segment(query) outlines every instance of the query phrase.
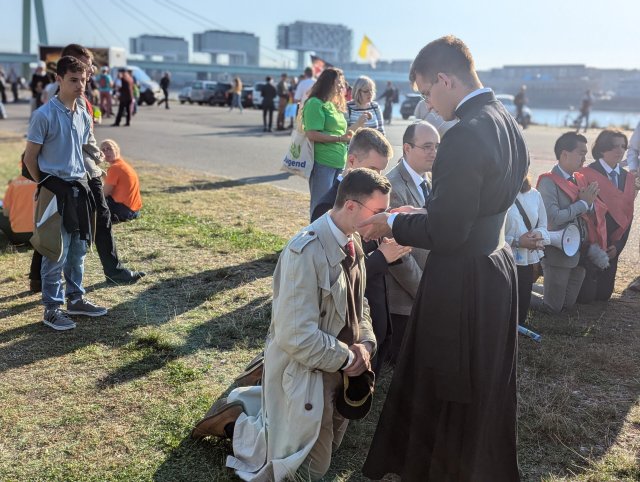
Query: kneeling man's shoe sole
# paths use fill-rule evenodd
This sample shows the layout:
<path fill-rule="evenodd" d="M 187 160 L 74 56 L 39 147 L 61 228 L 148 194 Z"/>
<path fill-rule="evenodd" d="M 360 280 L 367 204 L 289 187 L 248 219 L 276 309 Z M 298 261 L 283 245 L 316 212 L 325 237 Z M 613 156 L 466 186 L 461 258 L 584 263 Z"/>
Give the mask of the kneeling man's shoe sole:
<path fill-rule="evenodd" d="M 264 353 L 260 353 L 246 366 L 244 371 L 234 380 L 237 386 L 241 387 L 246 386 L 253 386 L 261 384 L 264 365 Z"/>
<path fill-rule="evenodd" d="M 194 439 L 199 439 L 208 436 L 227 437 L 224 429 L 227 424 L 235 422 L 243 411 L 243 406 L 241 402 L 237 401 L 228 403 L 226 398 L 222 398 L 212 406 L 203 419 L 198 422 L 192 431 L 191 436 Z"/>

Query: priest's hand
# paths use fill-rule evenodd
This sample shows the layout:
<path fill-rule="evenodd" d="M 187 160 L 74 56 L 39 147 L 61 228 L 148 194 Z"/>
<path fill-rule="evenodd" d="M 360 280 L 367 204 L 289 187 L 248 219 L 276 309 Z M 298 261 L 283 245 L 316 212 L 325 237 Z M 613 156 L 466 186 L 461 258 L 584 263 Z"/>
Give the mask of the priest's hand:
<path fill-rule="evenodd" d="M 357 343 L 348 347 L 354 353 L 355 357 L 354 361 L 348 368 L 344 369 L 344 373 L 348 376 L 353 377 L 357 376 L 363 373 L 371 368 L 370 361 L 370 354 L 365 345 L 363 344 Z"/>
<path fill-rule="evenodd" d="M 389 212 L 392 213 L 415 214 L 426 214 L 427 210 L 424 208 L 418 208 L 410 205 L 407 205 L 396 208 L 390 209 Z"/>
<path fill-rule="evenodd" d="M 389 218 L 390 214 L 386 212 L 382 212 L 368 218 L 359 224 L 356 228 L 359 234 L 367 241 L 384 237 L 393 237 L 391 228 L 386 220 Z"/>

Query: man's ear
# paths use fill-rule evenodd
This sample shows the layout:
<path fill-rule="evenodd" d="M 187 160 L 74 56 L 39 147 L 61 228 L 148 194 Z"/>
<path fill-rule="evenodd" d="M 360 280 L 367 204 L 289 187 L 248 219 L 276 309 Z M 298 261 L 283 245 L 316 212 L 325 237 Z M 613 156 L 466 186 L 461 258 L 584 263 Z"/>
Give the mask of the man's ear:
<path fill-rule="evenodd" d="M 349 153 L 347 159 L 347 168 L 353 168 L 355 167 L 355 163 L 357 159 L 356 155 L 351 153 Z"/>

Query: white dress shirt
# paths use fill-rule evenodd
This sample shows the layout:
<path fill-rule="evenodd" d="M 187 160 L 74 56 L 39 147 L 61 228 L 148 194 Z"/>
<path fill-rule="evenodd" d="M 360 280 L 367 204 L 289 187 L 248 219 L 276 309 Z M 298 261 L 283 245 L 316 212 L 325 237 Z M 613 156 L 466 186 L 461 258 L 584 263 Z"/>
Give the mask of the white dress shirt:
<path fill-rule="evenodd" d="M 422 176 L 415 171 L 403 157 L 402 161 L 407 171 L 411 177 L 416 187 L 422 201 L 423 207 L 426 201 L 423 195 L 421 184 L 426 181 L 425 175 Z"/>
<path fill-rule="evenodd" d="M 619 187 L 620 179 L 620 165 L 616 163 L 616 167 L 612 169 L 603 159 L 599 159 L 599 162 L 602 167 L 605 171 L 607 175 L 607 176 L 611 181 L 611 172 L 616 172 L 617 176 L 617 183 L 616 187 Z"/>

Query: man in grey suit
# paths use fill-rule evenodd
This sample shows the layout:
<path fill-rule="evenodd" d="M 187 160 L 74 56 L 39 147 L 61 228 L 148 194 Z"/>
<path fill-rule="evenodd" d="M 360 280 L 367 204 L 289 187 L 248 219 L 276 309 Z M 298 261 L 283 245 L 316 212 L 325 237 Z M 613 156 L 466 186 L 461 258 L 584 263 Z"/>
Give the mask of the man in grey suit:
<path fill-rule="evenodd" d="M 580 223 L 580 216 L 591 209 L 599 191 L 597 183 L 593 182 L 587 186 L 578 188 L 576 178 L 577 172 L 584 164 L 587 152 L 587 138 L 574 132 L 567 132 L 559 137 L 554 146 L 554 151 L 558 162 L 551 171 L 540 176 L 538 183 L 538 189 L 541 194 L 547 213 L 549 231 L 562 230 L 572 223 Z M 539 310 L 558 313 L 565 309 L 571 309 L 575 304 L 585 276 L 585 269 L 579 263 L 580 251 L 569 257 L 559 248 L 547 245 L 542 262 L 544 278 L 543 300 L 534 295 L 532 299 L 532 307 Z M 569 195 L 572 191 L 577 195 Z"/>
<path fill-rule="evenodd" d="M 392 186 L 390 208 L 410 205 L 416 207 L 424 207 L 431 190 L 431 182 L 427 174 L 432 168 L 440 141 L 439 133 L 434 126 L 422 119 L 409 125 L 403 136 L 403 156 L 395 167 L 387 173 L 387 177 Z M 421 248 L 414 248 L 410 254 L 404 256 L 399 263 L 390 264 L 386 277 L 389 297 L 389 308 L 393 332 L 391 346 L 391 364 L 395 366 L 408 320 L 413 305 L 429 251 Z"/>

